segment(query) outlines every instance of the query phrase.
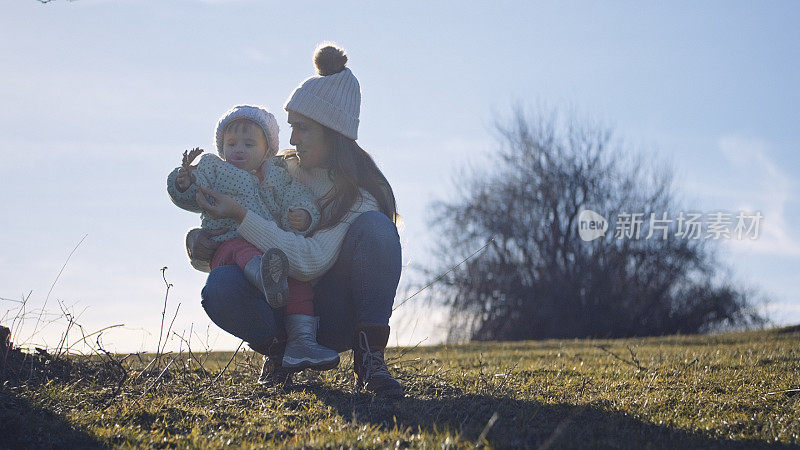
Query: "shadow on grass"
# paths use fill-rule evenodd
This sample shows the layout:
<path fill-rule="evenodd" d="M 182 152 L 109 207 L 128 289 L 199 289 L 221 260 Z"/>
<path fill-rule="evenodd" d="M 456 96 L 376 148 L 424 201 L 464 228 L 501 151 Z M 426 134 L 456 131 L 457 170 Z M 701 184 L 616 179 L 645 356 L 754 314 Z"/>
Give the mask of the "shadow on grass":
<path fill-rule="evenodd" d="M 685 430 L 642 422 L 625 413 L 607 411 L 591 406 L 555 405 L 482 395 L 461 395 L 436 399 L 421 399 L 410 397 L 397 400 L 380 399 L 366 394 L 353 394 L 332 390 L 319 386 L 305 386 L 306 390 L 314 393 L 319 399 L 337 410 L 340 416 L 390 429 L 396 427 L 402 431 L 409 428 L 413 434 L 419 431 L 448 430 L 459 432 L 462 439 L 475 443 L 496 411 L 498 418 L 485 436 L 490 445 L 502 448 L 514 447 L 595 448 L 679 448 L 729 448 L 790 447 L 783 444 L 771 445 L 762 441 L 742 441 L 715 439 Z"/>
<path fill-rule="evenodd" d="M 31 405 L 29 401 L 9 393 L 7 389 L 0 387 L 0 449 L 41 448 L 78 448 L 82 449 L 107 448 L 104 444 L 72 426 L 67 421 L 51 411 Z"/>

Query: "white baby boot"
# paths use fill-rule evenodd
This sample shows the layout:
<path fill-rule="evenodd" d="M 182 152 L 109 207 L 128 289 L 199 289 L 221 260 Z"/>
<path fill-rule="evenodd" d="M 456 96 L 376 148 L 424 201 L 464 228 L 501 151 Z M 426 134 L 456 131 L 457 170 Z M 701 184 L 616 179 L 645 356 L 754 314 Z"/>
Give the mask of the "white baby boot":
<path fill-rule="evenodd" d="M 271 307 L 277 309 L 286 305 L 288 298 L 288 259 L 283 251 L 277 248 L 273 248 L 261 255 L 254 257 L 246 264 L 244 270 L 245 278 L 262 291 Z"/>
<path fill-rule="evenodd" d="M 302 314 L 285 315 L 285 322 L 287 337 L 287 341 L 282 364 L 284 368 L 295 370 L 302 370 L 308 368 L 316 370 L 329 370 L 338 366 L 340 358 L 338 352 L 317 343 L 316 338 L 319 317 Z"/>

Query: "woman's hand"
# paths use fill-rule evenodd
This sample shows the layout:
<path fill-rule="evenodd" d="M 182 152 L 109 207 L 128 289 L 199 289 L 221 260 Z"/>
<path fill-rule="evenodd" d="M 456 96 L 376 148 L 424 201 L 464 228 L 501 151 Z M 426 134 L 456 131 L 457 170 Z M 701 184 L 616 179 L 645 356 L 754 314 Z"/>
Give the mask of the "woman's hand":
<path fill-rule="evenodd" d="M 238 223 L 242 222 L 248 210 L 245 208 L 234 199 L 228 195 L 222 194 L 199 185 L 199 191 L 196 196 L 197 203 L 203 211 L 215 219 L 226 218 L 232 218 Z M 213 199 L 214 206 L 205 198 L 206 194 Z"/>
<path fill-rule="evenodd" d="M 210 263 L 213 256 L 217 249 L 222 244 L 213 241 L 209 238 L 223 234 L 230 230 L 224 228 L 212 230 L 193 229 L 188 232 L 186 238 L 186 247 L 189 259 L 202 261 Z"/>

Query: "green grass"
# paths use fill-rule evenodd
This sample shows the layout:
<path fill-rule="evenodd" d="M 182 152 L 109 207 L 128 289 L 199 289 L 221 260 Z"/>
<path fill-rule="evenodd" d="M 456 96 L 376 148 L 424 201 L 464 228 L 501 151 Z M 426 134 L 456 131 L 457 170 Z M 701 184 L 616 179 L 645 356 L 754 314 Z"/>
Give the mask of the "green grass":
<path fill-rule="evenodd" d="M 124 362 L 128 374 L 121 386 L 122 371 L 111 363 L 99 361 L 51 361 L 41 368 L 45 375 L 11 377 L 0 388 L 0 446 L 17 447 L 221 447 L 229 445 L 240 447 L 471 447 L 477 444 L 499 447 L 602 448 L 682 447 L 686 448 L 800 446 L 800 393 L 791 390 L 800 388 L 800 327 L 709 336 L 683 336 L 614 340 L 553 340 L 537 342 L 491 343 L 389 350 L 394 373 L 399 375 L 408 390 L 407 398 L 391 402 L 353 390 L 350 357 L 344 353 L 342 365 L 335 371 L 301 374 L 296 386 L 289 391 L 254 384 L 261 361 L 251 352 L 239 352 L 230 367 L 215 381 L 232 353 L 182 354 L 152 389 L 160 371 L 140 373 L 154 355 L 129 356 Z M 162 366 L 176 355 L 165 355 Z M 496 422 L 487 427 L 496 412 Z"/>

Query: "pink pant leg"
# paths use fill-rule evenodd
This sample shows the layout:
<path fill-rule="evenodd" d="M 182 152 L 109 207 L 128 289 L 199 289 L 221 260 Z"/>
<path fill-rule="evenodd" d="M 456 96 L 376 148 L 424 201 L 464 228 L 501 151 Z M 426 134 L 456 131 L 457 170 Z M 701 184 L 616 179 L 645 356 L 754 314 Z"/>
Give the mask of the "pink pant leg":
<path fill-rule="evenodd" d="M 313 296 L 313 290 L 310 283 L 298 281 L 292 278 L 288 278 L 288 299 L 286 307 L 286 314 L 302 314 L 312 316 L 314 315 Z"/>
<path fill-rule="evenodd" d="M 211 269 L 224 265 L 236 265 L 243 269 L 247 263 L 254 257 L 263 253 L 259 249 L 242 238 L 234 238 L 222 243 L 215 253 L 210 263 Z"/>
<path fill-rule="evenodd" d="M 254 257 L 263 253 L 257 248 L 242 238 L 234 238 L 222 243 L 215 253 L 210 264 L 211 269 L 225 265 L 236 265 L 243 269 L 248 262 Z M 292 278 L 288 278 L 288 296 L 286 308 L 286 314 L 301 314 L 314 316 L 313 299 L 313 291 L 312 287 L 309 283 L 298 281 Z"/>

